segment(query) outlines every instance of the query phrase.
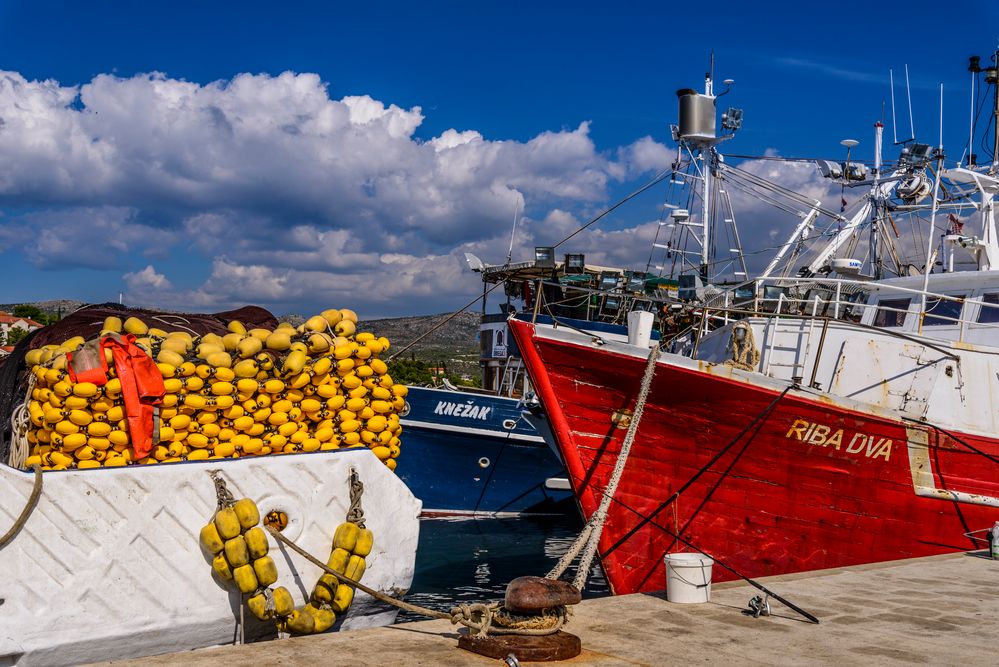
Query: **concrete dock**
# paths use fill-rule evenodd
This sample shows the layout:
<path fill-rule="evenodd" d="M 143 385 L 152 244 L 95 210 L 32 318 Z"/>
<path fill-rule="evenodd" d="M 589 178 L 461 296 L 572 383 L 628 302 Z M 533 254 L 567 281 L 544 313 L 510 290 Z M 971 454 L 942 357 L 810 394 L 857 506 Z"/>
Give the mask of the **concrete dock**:
<path fill-rule="evenodd" d="M 742 612 L 758 590 L 744 583 L 732 582 L 713 587 L 711 603 L 686 605 L 668 603 L 662 595 L 636 595 L 586 600 L 576 607 L 566 630 L 582 638 L 583 655 L 560 664 L 576 666 L 585 665 L 741 664 L 750 663 L 808 665 L 847 664 L 995 664 L 999 623 L 999 564 L 978 552 L 934 557 L 768 578 L 760 582 L 821 619 L 819 625 L 812 624 L 774 600 L 772 617 L 754 618 Z M 500 662 L 457 649 L 457 629 L 446 621 L 433 620 L 374 629 L 177 653 L 132 661 L 121 664 L 205 666 L 220 664 L 453 665 L 496 665 Z"/>

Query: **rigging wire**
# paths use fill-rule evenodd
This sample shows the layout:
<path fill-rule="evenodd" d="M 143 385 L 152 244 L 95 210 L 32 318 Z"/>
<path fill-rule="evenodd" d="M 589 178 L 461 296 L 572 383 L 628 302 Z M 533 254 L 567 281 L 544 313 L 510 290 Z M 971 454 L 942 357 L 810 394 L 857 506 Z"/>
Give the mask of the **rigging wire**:
<path fill-rule="evenodd" d="M 989 99 L 988 92 L 994 84 L 988 84 L 984 87 L 980 86 L 978 93 L 982 96 L 975 116 L 974 125 L 976 128 L 986 103 Z M 995 115 L 990 113 L 990 119 L 985 131 L 982 135 L 981 146 L 985 154 L 992 158 L 992 147 L 987 145 L 987 140 Z M 973 146 L 969 146 L 969 150 L 973 151 Z"/>
<path fill-rule="evenodd" d="M 825 160 L 826 158 L 787 157 L 781 156 L 759 155 L 749 155 L 727 154 L 726 152 L 725 157 L 727 158 L 768 161 L 789 162 L 816 163 L 816 161 Z M 851 159 L 851 163 L 858 163 L 873 164 L 873 160 Z"/>
<path fill-rule="evenodd" d="M 662 170 L 648 182 L 599 214 L 557 243 L 551 247 L 557 248 L 611 213 L 625 203 L 636 197 L 664 180 L 665 177 L 672 173 L 672 168 Z"/>
<path fill-rule="evenodd" d="M 659 218 L 657 221 L 657 226 L 650 252 L 646 268 L 646 274 L 650 273 L 650 271 L 659 239 L 666 224 L 665 220 L 667 216 L 666 212 L 670 206 L 669 203 L 674 189 L 673 187 L 676 182 L 671 176 L 668 188 L 667 188 Z M 676 175 L 676 168 L 678 165 L 674 163 L 672 175 Z M 662 264 L 665 265 L 665 256 Z M 659 276 L 661 277 L 662 271 L 660 270 Z M 667 246 L 667 253 L 669 248 L 671 246 Z"/>
<path fill-rule="evenodd" d="M 668 175 L 672 173 L 672 169 L 664 169 L 645 184 L 599 214 L 560 241 L 552 247 L 557 248 L 581 232 L 585 230 L 624 204 L 662 181 Z M 452 313 L 436 325 L 420 335 L 404 347 L 391 356 L 388 360 L 392 361 L 411 348 L 418 342 L 442 327 L 448 322 L 475 304 L 504 283 L 497 282 L 460 308 Z M 510 266 L 508 262 L 503 266 Z"/>
<path fill-rule="evenodd" d="M 729 173 L 733 172 L 764 189 L 792 200 L 810 208 L 817 208 L 819 212 L 835 220 L 845 221 L 846 220 L 842 214 L 834 212 L 821 206 L 816 206 L 815 202 L 801 194 L 773 183 L 766 179 L 734 166 L 721 163 L 719 166 L 724 172 Z"/>

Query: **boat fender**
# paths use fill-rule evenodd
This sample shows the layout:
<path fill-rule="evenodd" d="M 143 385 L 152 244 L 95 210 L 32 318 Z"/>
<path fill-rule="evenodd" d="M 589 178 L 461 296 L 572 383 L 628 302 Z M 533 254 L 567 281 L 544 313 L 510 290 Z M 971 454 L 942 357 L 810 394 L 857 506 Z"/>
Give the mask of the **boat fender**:
<path fill-rule="evenodd" d="M 727 348 L 731 353 L 731 358 L 724 363 L 743 370 L 755 371 L 759 362 L 760 354 L 756 347 L 752 328 L 749 323 L 741 321 L 734 324 L 732 330 Z"/>

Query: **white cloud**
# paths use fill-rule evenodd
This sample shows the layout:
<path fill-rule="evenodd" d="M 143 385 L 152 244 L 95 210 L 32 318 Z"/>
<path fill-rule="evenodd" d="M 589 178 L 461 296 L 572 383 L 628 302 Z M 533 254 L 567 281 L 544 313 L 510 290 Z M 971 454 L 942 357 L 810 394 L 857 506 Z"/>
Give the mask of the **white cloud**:
<path fill-rule="evenodd" d="M 543 228 L 546 239 L 570 229 L 592 208 L 605 204 L 610 184 L 668 165 L 673 151 L 647 137 L 607 154 L 596 149 L 586 122 L 573 129 L 543 132 L 524 142 L 487 139 L 475 130 L 450 129 L 424 142 L 415 136 L 425 116 L 419 107 L 406 109 L 361 95 L 332 99 L 326 85 L 315 74 L 239 75 L 230 80 L 199 84 L 155 73 L 128 78 L 100 75 L 80 86 L 64 86 L 55 81 L 29 81 L 16 72 L 0 72 L 0 204 L 8 213 L 0 233 L 0 251 L 24 253 L 39 269 L 85 267 L 117 271 L 142 304 L 206 309 L 259 301 L 276 309 L 322 307 L 329 297 L 348 305 L 354 297 L 378 312 L 427 312 L 450 307 L 453 292 L 475 293 L 475 276 L 461 275 L 457 258 L 464 247 L 495 245 L 505 255 L 511 218 L 518 208 L 524 216 L 524 244 Z M 178 298 L 172 285 L 188 282 L 157 272 L 148 261 L 170 256 L 170 267 L 197 263 L 212 270 L 204 285 Z"/>
<path fill-rule="evenodd" d="M 785 242 L 795 227 L 810 211 L 812 202 L 818 201 L 826 211 L 838 212 L 840 208 L 840 185 L 822 177 L 815 164 L 811 162 L 788 162 L 776 160 L 759 159 L 745 161 L 737 167 L 741 170 L 763 178 L 805 198 L 806 202 L 798 201 L 753 188 L 748 192 L 732 183 L 726 185 L 731 200 L 744 250 L 748 253 L 747 262 L 750 273 L 761 271 L 772 257 L 774 250 Z M 827 216 L 820 216 L 811 235 L 814 241 L 822 231 L 835 228 L 836 222 Z M 849 201 L 855 200 L 859 193 L 847 190 L 844 196 Z M 774 151 L 768 151 L 767 157 L 775 157 Z M 783 208 L 775 207 L 774 202 L 780 203 Z"/>
<path fill-rule="evenodd" d="M 630 174 L 637 175 L 650 171 L 657 171 L 669 168 L 672 164 L 676 157 L 676 151 L 656 142 L 651 136 L 646 136 L 619 151 L 622 162 L 626 165 Z"/>
<path fill-rule="evenodd" d="M 22 252 L 32 265 L 42 270 L 59 270 L 82 267 L 106 271 L 119 271 L 128 268 L 135 258 L 162 256 L 164 246 L 173 242 L 173 234 L 163 229 L 138 221 L 137 210 L 129 207 L 102 206 L 53 208 L 9 217 L 4 224 L 4 233 L 0 235 L 0 241 L 7 240 L 10 244 L 9 249 Z"/>
<path fill-rule="evenodd" d="M 123 274 L 123 279 L 127 288 L 131 294 L 133 292 L 154 291 L 155 292 L 173 289 L 172 285 L 165 275 L 158 273 L 152 265 L 147 265 L 145 269 L 137 272 L 131 272 Z"/>

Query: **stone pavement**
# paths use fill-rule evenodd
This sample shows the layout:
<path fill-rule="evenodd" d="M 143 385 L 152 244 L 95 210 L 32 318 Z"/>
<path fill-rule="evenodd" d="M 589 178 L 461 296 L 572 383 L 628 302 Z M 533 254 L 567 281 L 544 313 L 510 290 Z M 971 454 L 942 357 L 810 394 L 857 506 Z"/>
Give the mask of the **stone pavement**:
<path fill-rule="evenodd" d="M 785 665 L 874 664 L 996 664 L 999 621 L 999 563 L 977 553 L 940 556 L 767 578 L 764 585 L 821 619 L 819 625 L 812 624 L 774 600 L 772 617 L 754 618 L 742 612 L 757 591 L 746 583 L 732 582 L 715 587 L 709 604 L 680 605 L 667 602 L 662 595 L 634 595 L 587 600 L 576 606 L 567 630 L 581 637 L 584 653 L 562 665 L 662 665 L 670 663 L 724 665 L 755 663 Z M 447 622 L 436 620 L 358 631 L 199 650 L 135 660 L 121 664 L 206 666 L 226 663 L 280 665 L 306 664 L 365 665 L 496 665 L 500 662 L 456 649 L 457 630 Z"/>

